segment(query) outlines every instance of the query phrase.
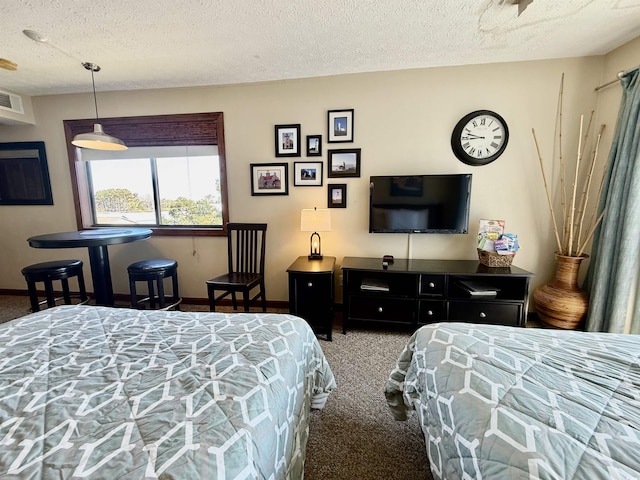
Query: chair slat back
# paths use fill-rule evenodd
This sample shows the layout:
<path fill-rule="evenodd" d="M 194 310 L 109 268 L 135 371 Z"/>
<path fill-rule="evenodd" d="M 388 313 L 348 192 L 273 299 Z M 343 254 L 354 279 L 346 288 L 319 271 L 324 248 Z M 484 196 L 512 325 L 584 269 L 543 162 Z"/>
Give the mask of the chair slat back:
<path fill-rule="evenodd" d="M 228 237 L 228 266 L 229 272 L 256 273 L 263 274 L 264 270 L 267 224 L 261 223 L 227 223 Z"/>

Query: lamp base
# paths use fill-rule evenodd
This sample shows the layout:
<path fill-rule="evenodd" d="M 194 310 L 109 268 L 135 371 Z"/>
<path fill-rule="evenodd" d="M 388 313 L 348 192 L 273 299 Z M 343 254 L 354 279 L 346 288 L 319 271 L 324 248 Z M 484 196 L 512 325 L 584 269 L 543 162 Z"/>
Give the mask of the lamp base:
<path fill-rule="evenodd" d="M 323 258 L 322 254 L 314 253 L 308 255 L 308 259 L 321 259 Z"/>

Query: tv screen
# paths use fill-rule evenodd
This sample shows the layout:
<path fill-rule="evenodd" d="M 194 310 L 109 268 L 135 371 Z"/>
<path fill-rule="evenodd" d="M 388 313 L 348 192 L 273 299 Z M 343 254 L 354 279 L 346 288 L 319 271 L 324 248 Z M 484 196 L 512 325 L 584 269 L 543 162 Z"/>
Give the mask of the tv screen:
<path fill-rule="evenodd" d="M 456 234 L 468 233 L 470 199 L 472 174 L 443 174 L 437 175 L 388 176 L 370 176 L 370 198 L 369 233 L 433 233 Z"/>

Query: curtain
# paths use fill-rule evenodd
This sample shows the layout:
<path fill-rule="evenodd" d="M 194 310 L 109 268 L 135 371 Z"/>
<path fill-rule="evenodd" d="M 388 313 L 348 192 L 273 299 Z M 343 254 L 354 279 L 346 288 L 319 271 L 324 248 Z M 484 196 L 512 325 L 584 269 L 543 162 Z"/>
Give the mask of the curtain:
<path fill-rule="evenodd" d="M 605 215 L 595 234 L 591 254 L 591 261 L 584 286 L 591 296 L 585 330 L 616 333 L 640 333 L 640 299 L 635 301 L 640 284 L 639 278 L 640 227 L 640 71 L 637 67 L 620 78 L 623 91 L 622 98 L 599 207 L 599 213 L 605 210 Z"/>

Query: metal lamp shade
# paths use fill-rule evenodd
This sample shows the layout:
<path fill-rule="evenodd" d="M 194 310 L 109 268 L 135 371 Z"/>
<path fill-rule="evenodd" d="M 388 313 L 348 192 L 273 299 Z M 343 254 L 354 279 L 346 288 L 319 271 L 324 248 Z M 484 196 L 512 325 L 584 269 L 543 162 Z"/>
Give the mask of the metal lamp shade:
<path fill-rule="evenodd" d="M 94 132 L 86 133 L 76 135 L 71 143 L 76 147 L 101 150 L 126 150 L 127 148 L 123 141 L 115 137 L 109 135 L 104 132 L 101 124 L 97 123 L 94 126 Z"/>

